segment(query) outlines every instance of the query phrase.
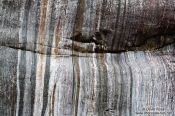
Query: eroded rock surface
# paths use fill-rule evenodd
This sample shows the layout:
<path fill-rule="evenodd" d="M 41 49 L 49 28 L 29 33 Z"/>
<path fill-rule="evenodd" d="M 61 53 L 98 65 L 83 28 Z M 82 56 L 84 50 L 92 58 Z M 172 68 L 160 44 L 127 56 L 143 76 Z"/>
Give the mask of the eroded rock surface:
<path fill-rule="evenodd" d="M 89 116 L 143 116 L 147 115 L 156 116 L 175 116 L 175 58 L 175 50 L 174 46 L 175 38 L 175 0 L 0 0 L 0 99 L 0 116 Z"/>

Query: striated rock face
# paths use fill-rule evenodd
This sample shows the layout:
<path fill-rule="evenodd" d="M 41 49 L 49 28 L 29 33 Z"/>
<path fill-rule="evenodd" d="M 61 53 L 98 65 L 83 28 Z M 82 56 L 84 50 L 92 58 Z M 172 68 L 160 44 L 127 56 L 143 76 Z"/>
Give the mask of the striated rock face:
<path fill-rule="evenodd" d="M 175 116 L 175 50 L 174 46 L 175 40 L 175 0 L 0 0 L 0 116 L 95 116 Z"/>

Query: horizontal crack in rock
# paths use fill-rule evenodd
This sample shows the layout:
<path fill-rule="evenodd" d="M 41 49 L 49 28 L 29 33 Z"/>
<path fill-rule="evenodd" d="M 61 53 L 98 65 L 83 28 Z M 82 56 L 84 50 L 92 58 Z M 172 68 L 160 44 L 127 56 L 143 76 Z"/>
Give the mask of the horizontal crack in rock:
<path fill-rule="evenodd" d="M 7 43 L 0 43 L 0 46 L 2 46 L 18 50 L 27 51 L 39 54 L 48 55 L 60 55 L 58 54 L 54 54 L 46 52 L 41 52 L 36 49 L 36 47 L 33 48 L 33 49 L 26 46 L 29 44 L 25 43 L 20 43 L 16 44 L 18 43 L 13 44 Z M 120 50 L 116 51 L 110 50 L 96 51 L 80 52 L 81 50 L 79 51 L 78 49 L 75 51 L 82 53 L 111 53 L 118 54 L 123 52 L 134 51 L 147 51 L 145 50 L 134 49 L 128 50 Z M 58 47 L 53 47 L 48 45 L 44 45 L 37 43 L 33 43 L 33 47 L 35 45 L 46 46 L 47 48 L 48 50 L 48 48 L 53 49 L 51 48 L 62 49 Z M 167 46 L 171 44 L 174 44 L 174 42 L 172 43 L 166 44 L 160 47 L 161 48 L 153 49 L 157 51 L 158 51 L 158 50 Z M 31 46 L 30 44 L 29 46 Z M 73 56 L 72 54 L 71 56 Z"/>

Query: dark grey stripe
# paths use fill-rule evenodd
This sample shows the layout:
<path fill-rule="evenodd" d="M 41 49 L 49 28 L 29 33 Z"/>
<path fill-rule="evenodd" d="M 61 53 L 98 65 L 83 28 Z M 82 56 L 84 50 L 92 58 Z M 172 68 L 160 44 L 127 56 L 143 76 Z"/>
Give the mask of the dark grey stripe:
<path fill-rule="evenodd" d="M 18 115 L 21 116 L 23 115 L 23 106 L 24 100 L 23 102 L 24 96 L 24 88 L 25 82 L 26 66 L 26 51 L 21 51 L 21 55 L 20 60 L 18 64 L 19 64 L 19 79 L 18 77 L 19 81 L 20 93 L 19 108 Z M 21 27 L 22 29 L 22 38 L 21 38 L 24 43 L 26 43 L 27 39 L 27 25 L 29 13 L 29 11 L 31 4 L 31 0 L 27 0 L 24 7 L 24 16 L 22 20 L 23 20 Z M 25 48 L 27 47 L 25 45 L 21 45 Z"/>
<path fill-rule="evenodd" d="M 41 116 L 44 116 L 46 111 L 48 100 L 48 92 L 49 88 L 50 72 L 50 57 L 46 57 L 46 65 L 45 69 L 44 82 L 43 97 L 43 104 Z M 50 21 L 49 24 L 49 29 L 48 29 L 50 33 L 49 34 L 48 42 L 47 45 L 51 45 L 51 47 L 47 47 L 47 51 L 46 54 L 51 54 L 52 49 L 52 45 L 54 33 L 54 27 L 56 22 L 55 13 L 54 15 L 55 3 L 54 5 L 55 0 L 53 0 L 52 4 L 53 2 L 51 9 L 52 7 L 51 13 L 51 17 L 49 21 Z"/>
<path fill-rule="evenodd" d="M 21 58 L 19 59 L 21 59 L 19 63 L 18 62 L 19 66 L 19 79 L 18 77 L 19 81 L 19 86 L 20 90 L 18 91 L 20 91 L 20 95 L 19 106 L 18 116 L 22 116 L 23 112 L 23 105 L 24 101 L 23 103 L 24 93 L 24 87 L 25 81 L 26 67 L 26 53 L 25 52 L 21 52 Z"/>
<path fill-rule="evenodd" d="M 32 66 L 32 70 L 31 81 L 31 88 L 32 86 L 31 91 L 31 116 L 33 116 L 34 108 L 35 94 L 36 82 L 36 78 L 37 64 L 37 54 L 33 53 L 32 56 L 32 57 L 34 60 L 34 62 Z M 35 20 L 36 18 L 34 28 L 35 29 L 34 33 L 35 35 L 34 39 L 35 43 L 37 43 L 37 37 L 38 33 L 39 21 L 40 20 L 39 17 L 39 12 L 38 8 L 40 7 L 40 0 L 36 0 L 34 4 L 35 5 L 34 7 L 34 11 L 36 11 L 35 15 L 34 13 Z M 34 44 L 34 50 L 36 49 L 37 45 L 37 44 Z"/>

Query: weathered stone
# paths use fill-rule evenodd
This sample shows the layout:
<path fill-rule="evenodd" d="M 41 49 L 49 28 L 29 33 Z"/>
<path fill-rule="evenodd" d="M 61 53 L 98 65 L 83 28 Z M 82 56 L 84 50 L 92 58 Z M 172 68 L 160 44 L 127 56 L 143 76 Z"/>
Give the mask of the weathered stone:
<path fill-rule="evenodd" d="M 72 116 L 157 116 L 175 116 L 175 60 L 174 53 L 175 31 L 175 20 L 174 16 L 175 8 L 175 0 L 0 0 L 0 99 L 0 116 Z"/>

